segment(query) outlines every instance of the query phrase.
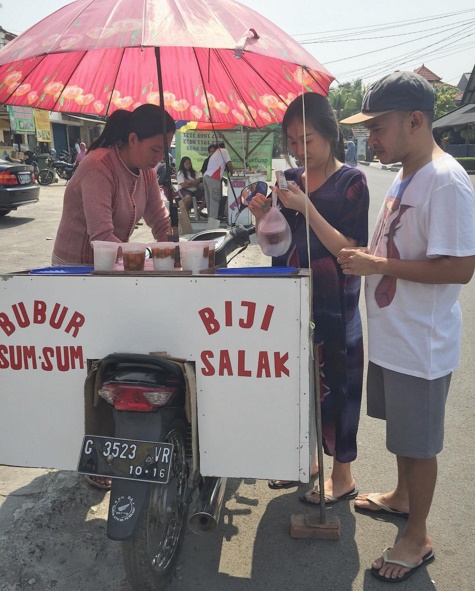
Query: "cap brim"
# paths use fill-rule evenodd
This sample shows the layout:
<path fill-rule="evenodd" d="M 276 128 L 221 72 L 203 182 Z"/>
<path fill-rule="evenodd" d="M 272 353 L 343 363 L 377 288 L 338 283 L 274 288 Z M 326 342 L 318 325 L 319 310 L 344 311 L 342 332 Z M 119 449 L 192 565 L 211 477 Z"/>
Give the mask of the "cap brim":
<path fill-rule="evenodd" d="M 386 112 L 364 113 L 359 113 L 351 116 L 345 119 L 340 121 L 340 124 L 353 124 L 360 123 L 376 118 L 391 111 L 384 111 Z"/>

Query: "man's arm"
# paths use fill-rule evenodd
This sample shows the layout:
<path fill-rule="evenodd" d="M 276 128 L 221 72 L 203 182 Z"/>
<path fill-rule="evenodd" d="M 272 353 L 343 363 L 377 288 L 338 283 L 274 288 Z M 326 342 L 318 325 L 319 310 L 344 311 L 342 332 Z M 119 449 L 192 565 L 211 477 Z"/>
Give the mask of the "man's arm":
<path fill-rule="evenodd" d="M 379 274 L 390 276 L 400 279 L 419 283 L 432 284 L 467 284 L 471 279 L 475 270 L 475 256 L 460 257 L 448 256 L 442 256 L 435 258 L 420 260 L 403 260 L 391 258 L 376 257 L 361 250 L 346 248 L 340 251 L 338 259 L 344 274 L 365 275 Z"/>

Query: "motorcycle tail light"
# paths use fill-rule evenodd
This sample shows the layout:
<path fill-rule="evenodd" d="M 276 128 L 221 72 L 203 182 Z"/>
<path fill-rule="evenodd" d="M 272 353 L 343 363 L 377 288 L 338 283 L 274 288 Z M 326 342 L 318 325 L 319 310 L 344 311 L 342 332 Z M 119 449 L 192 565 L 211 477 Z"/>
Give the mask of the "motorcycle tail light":
<path fill-rule="evenodd" d="M 125 384 L 106 384 L 99 391 L 99 395 L 110 404 L 111 404 L 118 410 L 126 411 L 147 412 L 152 411 L 167 404 L 175 393 L 175 388 L 165 387 L 166 386 L 148 387 Z"/>

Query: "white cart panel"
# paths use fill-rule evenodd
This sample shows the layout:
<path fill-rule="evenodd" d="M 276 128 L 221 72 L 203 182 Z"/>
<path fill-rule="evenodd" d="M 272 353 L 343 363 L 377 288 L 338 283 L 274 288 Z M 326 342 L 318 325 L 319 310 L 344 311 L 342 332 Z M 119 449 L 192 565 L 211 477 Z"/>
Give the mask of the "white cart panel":
<path fill-rule="evenodd" d="M 205 475 L 308 480 L 309 451 L 315 443 L 309 440 L 310 405 L 309 384 L 308 308 L 309 282 L 307 274 L 289 277 L 193 276 L 155 277 L 3 275 L 0 279 L 0 463 L 23 466 L 75 469 L 84 429 L 84 386 L 87 359 L 98 359 L 114 352 L 147 353 L 161 351 L 196 362 L 201 472 Z"/>

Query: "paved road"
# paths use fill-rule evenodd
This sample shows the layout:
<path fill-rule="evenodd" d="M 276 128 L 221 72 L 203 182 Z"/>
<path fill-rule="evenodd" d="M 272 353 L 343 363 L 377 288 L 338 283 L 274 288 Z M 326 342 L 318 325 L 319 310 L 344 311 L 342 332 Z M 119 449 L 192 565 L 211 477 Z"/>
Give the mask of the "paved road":
<path fill-rule="evenodd" d="M 285 589 L 339 591 L 381 590 L 382 585 L 371 577 L 367 569 L 384 547 L 391 545 L 404 524 L 396 519 L 385 522 L 355 513 L 349 503 L 338 504 L 330 511 L 341 519 L 342 533 L 339 542 L 292 540 L 288 534 L 290 514 L 310 511 L 300 504 L 295 490 L 280 492 L 270 491 L 264 481 L 232 480 L 228 487 L 225 505 L 218 530 L 210 537 L 198 537 L 188 532 L 176 575 L 169 586 L 170 591 L 189 591 L 203 589 L 210 591 L 273 591 Z M 464 332 L 462 365 L 453 378 L 447 413 L 446 446 L 440 457 L 440 475 L 430 520 L 430 528 L 437 560 L 397 589 L 419 591 L 470 591 L 474 590 L 472 558 L 475 554 L 475 518 L 472 504 L 475 472 L 474 433 L 475 417 L 473 395 L 475 376 L 474 354 L 475 280 L 463 289 Z M 49 265 L 53 238 L 59 217 L 64 184 L 41 190 L 40 204 L 28 206 L 0 220 L 0 272 Z M 97 562 L 93 564 L 72 550 L 65 564 L 50 555 L 45 566 L 49 566 L 58 591 L 77 591 L 96 588 L 113 591 L 124 589 L 119 550 L 114 543 L 107 540 L 97 541 L 92 524 L 98 522 L 95 532 L 102 534 L 103 523 L 97 517 L 85 531 Z M 395 462 L 384 446 L 383 425 L 366 417 L 363 412 L 358 436 L 359 452 L 353 471 L 361 491 L 382 491 L 394 484 Z M 47 492 L 48 474 L 41 470 L 16 469 L 0 466 L 0 524 L 0 531 L 8 532 L 14 514 L 18 515 L 29 501 L 41 502 Z M 394 173 L 370 167 L 366 169 L 372 199 L 371 226 L 385 191 L 394 177 Z M 107 584 L 100 575 L 100 556 L 116 562 L 117 568 L 107 573 Z M 91 502 L 102 519 L 105 504 L 99 494 L 91 493 Z M 54 505 L 48 508 L 44 522 L 55 523 L 59 518 Z M 84 587 L 74 586 L 72 573 L 82 571 Z M 256 261 L 256 250 L 251 249 L 245 264 Z M 87 509 L 78 503 L 77 512 L 83 521 Z M 140 226 L 138 236 L 143 237 L 148 230 Z M 60 536 L 60 532 L 51 531 L 50 536 Z M 69 533 L 74 537 L 75 522 Z M 285 425 L 276 425 L 275 429 L 285 429 Z M 0 573 L 4 558 L 0 557 Z M 39 589 L 33 582 L 29 588 Z"/>

